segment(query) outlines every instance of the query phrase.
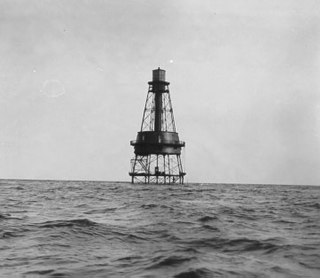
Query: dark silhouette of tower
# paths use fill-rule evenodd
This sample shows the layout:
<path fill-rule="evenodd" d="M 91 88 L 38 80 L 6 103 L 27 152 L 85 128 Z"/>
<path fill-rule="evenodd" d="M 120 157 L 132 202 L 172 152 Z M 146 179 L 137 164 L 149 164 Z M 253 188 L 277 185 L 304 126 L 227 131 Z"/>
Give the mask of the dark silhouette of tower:
<path fill-rule="evenodd" d="M 135 141 L 129 142 L 134 148 L 135 157 L 131 161 L 131 171 L 129 174 L 132 178 L 132 183 L 142 183 L 171 184 L 178 183 L 183 184 L 185 174 L 181 160 L 181 148 L 185 146 L 185 142 L 179 140 L 179 136 L 176 130 L 175 124 L 169 91 L 169 83 L 165 79 L 165 71 L 159 68 L 153 71 L 153 80 L 148 82 L 149 87 L 142 119 L 141 129 L 138 133 Z"/>

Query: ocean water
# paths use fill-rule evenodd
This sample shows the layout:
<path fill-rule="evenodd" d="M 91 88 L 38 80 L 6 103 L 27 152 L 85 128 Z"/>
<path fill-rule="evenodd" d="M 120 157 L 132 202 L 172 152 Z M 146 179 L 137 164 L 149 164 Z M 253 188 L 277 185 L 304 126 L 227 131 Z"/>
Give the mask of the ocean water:
<path fill-rule="evenodd" d="M 320 187 L 304 186 L 217 184 L 157 185 L 133 185 L 129 183 L 111 182 L 0 180 L 0 277 L 175 277 L 179 278 L 198 277 L 320 277 Z"/>

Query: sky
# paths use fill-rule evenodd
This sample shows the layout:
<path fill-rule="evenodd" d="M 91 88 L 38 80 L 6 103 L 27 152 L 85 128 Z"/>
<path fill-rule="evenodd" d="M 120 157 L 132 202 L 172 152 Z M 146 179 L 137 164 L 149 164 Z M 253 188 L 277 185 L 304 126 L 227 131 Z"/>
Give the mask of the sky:
<path fill-rule="evenodd" d="M 166 71 L 177 129 L 181 140 L 187 141 L 183 155 L 188 182 L 219 183 L 259 183 L 320 185 L 320 2 L 316 0 L 164 0 L 160 1 L 152 0 L 54 0 L 0 0 L 0 178 L 129 181 L 130 160 L 134 153 L 129 141 L 134 140 L 141 124 L 142 114 L 152 70 L 160 67 Z"/>

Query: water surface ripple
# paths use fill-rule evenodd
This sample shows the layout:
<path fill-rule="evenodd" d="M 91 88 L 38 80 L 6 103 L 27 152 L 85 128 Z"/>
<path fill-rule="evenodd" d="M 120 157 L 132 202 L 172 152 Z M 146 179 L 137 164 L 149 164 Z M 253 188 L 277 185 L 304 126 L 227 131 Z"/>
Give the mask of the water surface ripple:
<path fill-rule="evenodd" d="M 129 183 L 113 182 L 0 180 L 0 277 L 178 277 L 320 277 L 320 187 L 302 186 L 219 184 L 191 184 L 174 186 L 164 185 L 133 185 Z"/>

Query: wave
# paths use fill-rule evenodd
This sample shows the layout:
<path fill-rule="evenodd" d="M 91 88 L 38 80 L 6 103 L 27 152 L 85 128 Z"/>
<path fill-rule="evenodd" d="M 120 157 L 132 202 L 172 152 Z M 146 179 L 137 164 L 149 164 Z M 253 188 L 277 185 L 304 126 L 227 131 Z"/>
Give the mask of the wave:
<path fill-rule="evenodd" d="M 231 240 L 226 240 L 223 244 L 222 248 L 224 252 L 237 252 L 262 251 L 266 253 L 271 253 L 281 248 L 281 246 L 275 244 L 270 242 L 269 240 L 265 240 L 261 241 L 262 240 L 256 240 L 245 238 L 241 238 L 237 239 Z"/>
<path fill-rule="evenodd" d="M 8 231 L 3 231 L 1 235 L 1 238 L 8 238 L 19 237 L 19 236 L 16 232 Z"/>
<path fill-rule="evenodd" d="M 214 276 L 213 272 L 206 268 L 198 268 L 194 269 L 191 269 L 187 271 L 181 272 L 175 275 L 174 278 L 209 278 L 214 277 L 213 274 Z"/>
<path fill-rule="evenodd" d="M 148 209 L 158 207 L 158 205 L 154 204 L 144 204 L 140 206 L 141 208 Z"/>
<path fill-rule="evenodd" d="M 211 221 L 220 219 L 216 216 L 211 216 L 205 215 L 207 216 L 204 216 L 198 219 L 198 221 L 203 222 L 208 222 Z"/>
<path fill-rule="evenodd" d="M 4 226 L 0 231 L 0 238 L 6 239 L 11 238 L 23 237 L 24 236 L 31 230 L 24 226 L 13 226 L 7 227 L 9 226 Z"/>
<path fill-rule="evenodd" d="M 160 256 L 152 259 L 153 263 L 154 262 L 151 266 L 147 267 L 147 269 L 153 269 L 165 267 L 174 266 L 180 265 L 187 262 L 189 263 L 192 260 L 196 259 L 196 257 L 190 257 L 173 255 L 171 256 L 166 257 Z"/>
<path fill-rule="evenodd" d="M 71 220 L 58 220 L 48 221 L 41 223 L 36 224 L 37 227 L 42 228 L 49 228 L 68 227 L 76 227 L 74 226 L 83 227 L 88 227 L 98 225 L 98 223 L 92 221 L 87 219 L 73 219 Z"/>
<path fill-rule="evenodd" d="M 220 232 L 220 229 L 217 227 L 212 226 L 207 224 L 203 225 L 202 227 L 208 230 L 215 231 L 216 232 Z"/>
<path fill-rule="evenodd" d="M 42 270 L 36 270 L 28 271 L 23 274 L 23 277 L 38 277 L 42 276 L 56 278 L 70 277 L 70 274 L 63 272 L 52 269 L 46 269 Z"/>
<path fill-rule="evenodd" d="M 104 208 L 102 209 L 95 209 L 83 212 L 85 213 L 83 214 L 102 214 L 116 211 L 116 210 L 120 208 Z"/>
<path fill-rule="evenodd" d="M 7 213 L 0 213 L 0 220 L 3 219 L 10 219 L 11 215 Z"/>
<path fill-rule="evenodd" d="M 198 247 L 213 248 L 216 250 L 220 250 L 225 253 L 236 252 L 251 252 L 260 251 L 266 253 L 271 253 L 282 248 L 287 245 L 274 244 L 275 239 L 263 240 L 258 240 L 245 238 L 231 239 L 216 237 L 211 238 L 190 241 L 189 244 L 197 248 Z"/>
<path fill-rule="evenodd" d="M 22 220 L 26 217 L 17 217 L 10 215 L 12 214 L 6 213 L 0 213 L 0 220 L 11 220 L 9 219 L 18 220 Z"/>
<path fill-rule="evenodd" d="M 312 208 L 320 209 L 320 203 L 313 203 L 309 204 L 309 207 Z"/>
<path fill-rule="evenodd" d="M 128 244 L 136 243 L 149 240 L 152 240 L 146 236 L 143 232 L 137 232 L 137 233 L 126 228 L 122 228 L 121 226 L 110 226 L 106 224 L 101 224 L 85 218 L 81 219 L 61 220 L 46 221 L 39 223 L 29 225 L 32 229 L 32 231 L 38 231 L 38 229 L 44 230 L 43 233 L 52 240 L 56 240 L 63 238 L 77 237 L 86 238 L 90 240 L 98 241 L 100 239 L 111 239 Z"/>
<path fill-rule="evenodd" d="M 266 277 L 266 276 L 260 273 L 245 271 L 238 271 L 219 269 L 210 269 L 206 268 L 202 267 L 204 268 L 191 268 L 186 271 L 182 272 L 179 273 L 174 276 L 174 278 L 201 278 L 222 277 L 226 277 L 245 278 L 249 278 Z"/>

